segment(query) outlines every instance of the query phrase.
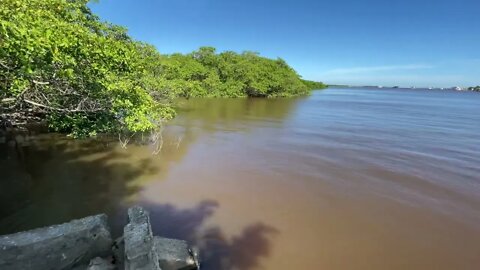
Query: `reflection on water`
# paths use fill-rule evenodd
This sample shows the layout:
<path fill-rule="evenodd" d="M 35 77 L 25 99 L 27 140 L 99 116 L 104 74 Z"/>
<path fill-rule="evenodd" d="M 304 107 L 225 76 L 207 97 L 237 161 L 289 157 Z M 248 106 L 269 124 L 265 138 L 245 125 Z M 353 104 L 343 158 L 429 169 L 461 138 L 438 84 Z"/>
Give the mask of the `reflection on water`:
<path fill-rule="evenodd" d="M 269 100 L 263 99 L 198 99 L 179 101 L 179 116 L 165 129 L 163 148 L 159 155 L 152 155 L 155 146 L 132 143 L 124 150 L 115 138 L 75 141 L 59 135 L 16 134 L 0 142 L 0 234 L 56 223 L 100 212 L 108 213 L 115 235 L 120 233 L 129 204 L 141 204 L 150 210 L 154 232 L 163 236 L 187 239 L 200 248 L 205 269 L 477 269 L 480 264 L 480 151 L 480 95 L 473 93 L 426 91 L 346 89 L 332 89 L 314 93 L 310 98 Z"/>
<path fill-rule="evenodd" d="M 148 155 L 142 159 L 132 159 L 129 154 L 119 151 L 115 151 L 114 143 L 98 141 L 74 141 L 53 135 L 35 137 L 23 142 L 15 144 L 11 141 L 10 146 L 2 145 L 2 158 L 0 164 L 2 173 L 1 190 L 1 232 L 5 233 L 62 222 L 101 211 L 112 213 L 118 204 L 139 190 L 131 184 L 134 180 L 153 174 L 158 170 Z"/>

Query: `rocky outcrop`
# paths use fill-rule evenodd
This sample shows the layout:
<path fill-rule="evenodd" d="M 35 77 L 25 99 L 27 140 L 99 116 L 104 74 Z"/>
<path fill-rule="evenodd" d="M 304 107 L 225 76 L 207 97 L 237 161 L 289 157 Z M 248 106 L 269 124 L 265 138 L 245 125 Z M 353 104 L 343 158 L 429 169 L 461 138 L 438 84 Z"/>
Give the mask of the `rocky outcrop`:
<path fill-rule="evenodd" d="M 53 270 L 60 269 L 70 269 L 83 264 L 88 265 L 92 258 L 108 256 L 111 252 L 112 241 L 107 223 L 107 215 L 98 215 L 72 221 L 67 223 L 4 236 L 0 236 L 0 269 L 7 270 L 49 269 Z"/>
<path fill-rule="evenodd" d="M 157 253 L 155 252 L 153 235 L 151 227 L 149 215 L 145 210 L 139 207 L 133 207 L 128 210 L 129 223 L 124 228 L 124 238 L 125 270 L 156 270 L 160 269 Z"/>
<path fill-rule="evenodd" d="M 189 246 L 186 241 L 153 236 L 148 212 L 139 206 L 128 209 L 128 223 L 124 228 L 124 235 L 113 242 L 107 224 L 107 216 L 103 214 L 72 221 L 67 223 L 4 236 L 0 236 L 0 270 L 41 270 L 45 269 L 102 270 L 124 269 L 131 270 L 192 270 L 199 269 L 198 255 Z"/>

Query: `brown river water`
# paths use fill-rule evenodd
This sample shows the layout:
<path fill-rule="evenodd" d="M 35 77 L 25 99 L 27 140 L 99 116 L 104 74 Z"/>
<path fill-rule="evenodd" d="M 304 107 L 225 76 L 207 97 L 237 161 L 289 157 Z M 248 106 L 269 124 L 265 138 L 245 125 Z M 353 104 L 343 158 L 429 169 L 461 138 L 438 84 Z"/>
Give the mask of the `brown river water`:
<path fill-rule="evenodd" d="M 155 145 L 130 143 L 125 150 L 116 139 L 73 140 L 57 134 L 21 134 L 0 139 L 0 235 L 61 222 L 101 212 L 108 213 L 114 234 L 119 235 L 126 218 L 125 208 L 138 203 L 150 210 L 154 233 L 162 236 L 186 239 L 200 248 L 204 269 L 324 269 L 328 270 L 347 269 L 377 270 L 396 269 L 446 269 L 480 270 L 480 93 L 443 91 L 384 89 L 329 89 L 315 92 L 310 97 L 290 99 L 196 99 L 180 102 L 180 115 L 165 128 L 161 152 L 154 156 Z"/>

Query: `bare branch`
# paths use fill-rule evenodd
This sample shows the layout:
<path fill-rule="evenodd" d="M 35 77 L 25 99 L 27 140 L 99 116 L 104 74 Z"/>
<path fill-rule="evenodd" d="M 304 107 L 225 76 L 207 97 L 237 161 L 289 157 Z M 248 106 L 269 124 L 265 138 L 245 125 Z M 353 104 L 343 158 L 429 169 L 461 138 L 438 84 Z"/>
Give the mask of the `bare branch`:
<path fill-rule="evenodd" d="M 127 138 L 124 140 L 122 140 L 121 135 L 120 133 L 118 134 L 120 146 L 124 149 L 128 148 L 127 147 L 127 145 L 130 139 L 128 138 Z"/>
<path fill-rule="evenodd" d="M 88 100 L 88 98 L 85 98 L 81 101 L 80 102 L 77 107 L 76 109 L 79 110 L 80 110 L 80 109 L 82 106 L 84 102 Z"/>
<path fill-rule="evenodd" d="M 51 83 L 49 82 L 42 82 L 34 80 L 32 80 L 33 83 L 37 85 L 48 85 Z"/>
<path fill-rule="evenodd" d="M 5 98 L 0 101 L 3 103 L 10 103 L 16 101 L 16 98 Z"/>
<path fill-rule="evenodd" d="M 119 135 L 119 139 L 120 145 L 123 149 L 127 149 L 127 146 L 132 137 L 136 134 L 134 133 L 129 137 L 128 137 L 123 140 L 122 141 L 121 134 L 122 133 L 117 134 Z"/>
<path fill-rule="evenodd" d="M 0 61 L 0 65 L 6 69 L 8 70 L 12 70 L 12 68 L 8 66 L 2 61 Z"/>
<path fill-rule="evenodd" d="M 176 147 L 178 149 L 183 138 L 182 136 L 181 136 L 177 138 Z"/>
<path fill-rule="evenodd" d="M 150 139 L 153 143 L 156 146 L 154 152 L 153 150 L 152 155 L 158 155 L 161 151 L 162 150 L 164 141 L 163 136 L 163 132 L 164 126 L 162 125 L 158 131 L 152 131 L 151 136 L 150 134 Z"/>
<path fill-rule="evenodd" d="M 102 109 L 82 110 L 76 109 L 72 109 L 74 110 L 69 109 L 57 108 L 49 106 L 35 102 L 30 100 L 24 99 L 23 101 L 29 104 L 42 108 L 55 111 L 71 113 L 84 112 L 89 112 L 87 113 L 95 112 L 99 112 L 104 110 Z"/>

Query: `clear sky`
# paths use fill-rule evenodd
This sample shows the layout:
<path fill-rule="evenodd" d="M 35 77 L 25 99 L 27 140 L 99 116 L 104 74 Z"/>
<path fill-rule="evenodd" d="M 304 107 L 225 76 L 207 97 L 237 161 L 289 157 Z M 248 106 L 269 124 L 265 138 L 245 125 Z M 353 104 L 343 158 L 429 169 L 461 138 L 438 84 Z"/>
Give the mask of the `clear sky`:
<path fill-rule="evenodd" d="M 201 46 L 214 46 L 220 51 L 229 50 L 238 51 L 251 50 L 271 58 L 282 57 L 306 79 L 318 80 L 333 84 L 422 86 L 468 86 L 480 84 L 480 0 L 235 0 L 101 0 L 90 5 L 93 11 L 103 19 L 127 27 L 134 38 L 153 44 L 163 53 L 189 52 Z"/>

